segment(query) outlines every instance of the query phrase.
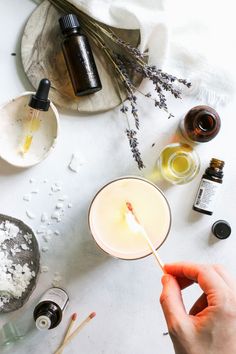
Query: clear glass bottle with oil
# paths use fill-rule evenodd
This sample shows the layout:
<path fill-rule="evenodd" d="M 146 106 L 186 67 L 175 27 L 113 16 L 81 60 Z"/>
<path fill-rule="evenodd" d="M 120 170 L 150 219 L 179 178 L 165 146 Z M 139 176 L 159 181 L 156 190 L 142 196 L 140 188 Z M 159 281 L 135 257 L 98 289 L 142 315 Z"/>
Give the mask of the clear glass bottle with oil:
<path fill-rule="evenodd" d="M 174 143 L 169 145 L 168 145 L 162 150 L 158 159 L 157 164 L 163 178 L 173 184 L 184 184 L 189 182 L 196 176 L 199 171 L 200 167 L 200 160 L 198 155 L 194 149 L 190 145 L 181 143 Z"/>

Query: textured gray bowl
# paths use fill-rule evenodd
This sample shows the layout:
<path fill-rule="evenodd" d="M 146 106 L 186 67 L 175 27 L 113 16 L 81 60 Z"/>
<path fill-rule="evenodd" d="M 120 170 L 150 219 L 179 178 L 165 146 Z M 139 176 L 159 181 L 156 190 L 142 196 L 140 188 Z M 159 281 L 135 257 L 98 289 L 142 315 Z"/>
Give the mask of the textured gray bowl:
<path fill-rule="evenodd" d="M 10 301 L 2 306 L 0 308 L 0 312 L 9 312 L 14 311 L 18 309 L 23 306 L 30 296 L 34 289 L 36 285 L 38 275 L 40 266 L 40 254 L 37 240 L 31 228 L 20 220 L 6 215 L 0 214 L 0 223 L 7 221 L 11 222 L 19 228 L 19 231 L 17 235 L 14 239 L 6 240 L 3 244 L 7 247 L 3 252 L 8 252 L 8 258 L 12 260 L 16 263 L 22 265 L 28 263 L 30 269 L 35 272 L 35 277 L 32 278 L 26 290 L 25 290 L 20 298 L 15 298 L 12 296 L 10 296 Z M 20 246 L 22 244 L 27 244 L 29 250 L 25 250 L 17 253 L 13 256 L 10 251 L 14 245 Z M 31 242 L 30 244 L 27 243 L 24 237 L 26 233 L 32 235 Z M 3 251 L 1 245 L 0 247 L 0 251 Z"/>

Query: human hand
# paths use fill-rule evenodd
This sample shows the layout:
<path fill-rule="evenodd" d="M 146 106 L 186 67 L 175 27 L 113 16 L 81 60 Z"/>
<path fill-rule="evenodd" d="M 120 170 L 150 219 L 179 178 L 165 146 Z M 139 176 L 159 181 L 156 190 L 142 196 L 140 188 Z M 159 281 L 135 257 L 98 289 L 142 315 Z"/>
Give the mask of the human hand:
<path fill-rule="evenodd" d="M 164 268 L 167 274 L 162 277 L 163 290 L 160 298 L 160 302 L 165 316 L 171 338 L 172 339 L 176 354 L 236 354 L 236 282 L 220 265 L 205 265 L 185 263 L 177 263 L 175 264 L 166 264 Z M 198 283 L 203 291 L 203 293 L 193 306 L 188 315 L 185 309 L 181 293 L 181 290 L 194 283 Z"/>

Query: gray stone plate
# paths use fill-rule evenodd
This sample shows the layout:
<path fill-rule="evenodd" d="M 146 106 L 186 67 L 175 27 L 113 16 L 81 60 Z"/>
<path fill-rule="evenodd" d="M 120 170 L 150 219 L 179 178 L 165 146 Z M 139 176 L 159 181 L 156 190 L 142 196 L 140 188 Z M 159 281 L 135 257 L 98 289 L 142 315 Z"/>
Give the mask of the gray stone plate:
<path fill-rule="evenodd" d="M 62 14 L 48 1 L 44 0 L 36 9 L 30 17 L 25 27 L 22 39 L 21 48 L 22 63 L 26 74 L 33 86 L 37 88 L 40 80 L 45 77 L 51 80 L 52 84 L 50 95 L 52 102 L 61 107 L 71 110 L 90 113 L 99 112 L 111 109 L 120 104 L 126 97 L 125 93 L 121 92 L 122 100 L 119 95 L 116 81 L 114 78 L 114 72 L 111 68 L 112 66 L 102 51 L 90 41 L 101 80 L 103 89 L 98 92 L 91 95 L 80 97 L 75 97 L 72 87 L 62 52 L 61 45 L 61 37 L 58 20 Z M 140 41 L 140 30 L 128 30 L 112 28 L 115 33 L 136 48 Z M 143 79 L 133 71 L 129 74 L 133 83 L 137 87 Z M 119 47 L 110 42 L 109 45 L 119 53 Z"/>
<path fill-rule="evenodd" d="M 34 289 L 36 285 L 38 275 L 40 266 L 40 256 L 38 244 L 37 240 L 31 228 L 24 223 L 20 220 L 12 217 L 0 214 L 0 223 L 8 221 L 16 225 L 20 229 L 17 235 L 14 239 L 6 240 L 4 243 L 7 249 L 3 250 L 0 246 L 0 251 L 7 252 L 8 258 L 13 260 L 17 264 L 23 265 L 27 262 L 30 269 L 35 272 L 35 276 L 31 280 L 28 287 L 21 297 L 17 299 L 11 296 L 9 302 L 0 307 L 0 312 L 8 312 L 16 310 L 23 306 L 23 305 L 28 299 Z M 10 251 L 14 245 L 18 246 L 22 244 L 27 244 L 30 250 L 23 250 L 13 256 Z M 31 242 L 30 244 L 27 243 L 24 237 L 26 233 L 32 235 Z"/>

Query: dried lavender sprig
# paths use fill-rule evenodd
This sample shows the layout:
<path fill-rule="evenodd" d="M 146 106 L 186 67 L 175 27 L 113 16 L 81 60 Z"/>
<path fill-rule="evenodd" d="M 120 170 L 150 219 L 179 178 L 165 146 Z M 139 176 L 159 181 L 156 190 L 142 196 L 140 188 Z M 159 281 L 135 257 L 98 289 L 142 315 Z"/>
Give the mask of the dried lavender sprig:
<path fill-rule="evenodd" d="M 123 81 L 125 86 L 127 90 L 128 96 L 127 98 L 130 103 L 131 109 L 131 114 L 132 114 L 134 118 L 135 124 L 136 129 L 139 129 L 140 124 L 139 121 L 138 110 L 136 106 L 137 106 L 137 96 L 133 93 L 135 92 L 135 88 L 132 83 L 128 74 L 127 69 L 119 55 L 115 55 L 114 58 L 115 61 L 119 70 L 123 75 Z M 123 113 L 123 106 L 121 110 Z"/>
<path fill-rule="evenodd" d="M 134 160 L 136 161 L 139 169 L 141 169 L 145 168 L 145 166 L 141 158 L 141 156 L 138 147 L 138 141 L 136 137 L 137 132 L 135 130 L 131 129 L 126 129 L 126 134 L 128 138 L 131 151 L 133 155 Z"/>

